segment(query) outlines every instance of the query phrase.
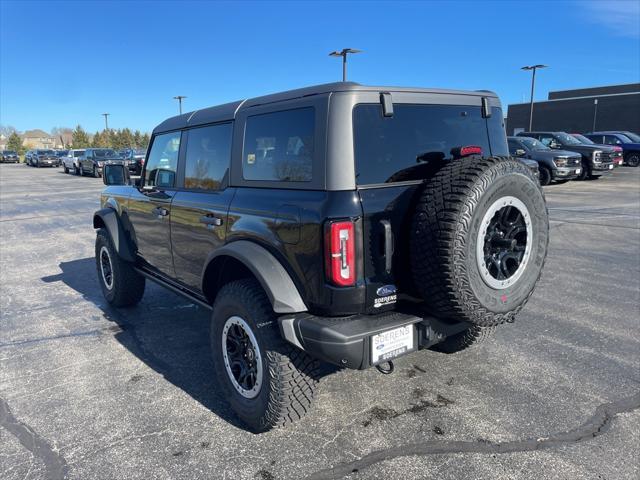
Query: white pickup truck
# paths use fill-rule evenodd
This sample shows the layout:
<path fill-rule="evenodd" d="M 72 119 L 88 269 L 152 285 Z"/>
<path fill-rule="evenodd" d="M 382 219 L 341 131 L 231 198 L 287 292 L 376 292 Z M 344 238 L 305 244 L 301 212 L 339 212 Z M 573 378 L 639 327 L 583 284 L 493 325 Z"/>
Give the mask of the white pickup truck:
<path fill-rule="evenodd" d="M 75 175 L 79 175 L 79 161 L 80 157 L 84 154 L 85 150 L 83 149 L 73 149 L 68 151 L 68 154 L 62 158 L 62 165 L 65 173 L 74 173 Z"/>

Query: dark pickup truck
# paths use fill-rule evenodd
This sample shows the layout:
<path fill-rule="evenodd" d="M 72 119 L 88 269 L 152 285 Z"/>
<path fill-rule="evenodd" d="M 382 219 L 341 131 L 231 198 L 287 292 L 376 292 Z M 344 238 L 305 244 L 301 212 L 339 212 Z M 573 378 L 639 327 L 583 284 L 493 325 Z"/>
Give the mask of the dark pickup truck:
<path fill-rule="evenodd" d="M 318 378 L 320 361 L 351 369 L 376 368 L 385 373 L 393 372 L 393 359 L 427 347 L 454 353 L 483 339 L 499 324 L 513 321 L 531 295 L 544 266 L 549 234 L 547 211 L 541 187 L 530 168 L 509 156 L 500 101 L 492 92 L 368 86 L 344 82 L 294 90 L 213 107 L 167 119 L 154 129 L 140 178 L 132 182 L 122 161 L 104 163 L 101 208 L 94 214 L 96 269 L 106 301 L 120 308 L 140 302 L 148 279 L 211 311 L 211 346 L 219 387 L 237 414 L 252 430 L 261 431 L 296 420 L 309 410 Z"/>
<path fill-rule="evenodd" d="M 540 184 L 544 186 L 549 184 L 553 181 L 561 183 L 577 178 L 580 174 L 582 170 L 581 162 L 582 158 L 580 154 L 573 152 L 561 150 L 555 150 L 546 146 L 536 139 L 528 137 L 508 137 L 508 143 L 510 154 L 515 157 L 521 159 L 530 159 L 538 162 Z"/>
<path fill-rule="evenodd" d="M 534 138 L 552 149 L 563 150 L 579 153 L 582 158 L 582 169 L 577 179 L 583 180 L 589 178 L 593 178 L 608 173 L 614 169 L 614 163 L 612 158 L 615 153 L 615 149 L 606 146 L 588 145 L 581 142 L 568 133 L 562 132 L 520 132 L 516 136 Z"/>

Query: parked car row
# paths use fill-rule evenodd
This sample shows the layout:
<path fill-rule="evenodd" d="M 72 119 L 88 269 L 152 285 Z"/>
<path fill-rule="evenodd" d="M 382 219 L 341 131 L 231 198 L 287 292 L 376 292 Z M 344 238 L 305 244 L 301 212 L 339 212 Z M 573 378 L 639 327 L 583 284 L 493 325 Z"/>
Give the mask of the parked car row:
<path fill-rule="evenodd" d="M 74 149 L 65 151 L 65 155 L 61 157 L 62 162 L 61 164 L 65 173 L 72 173 L 76 175 L 100 177 L 105 162 L 110 161 L 120 161 L 127 165 L 129 170 L 130 174 L 137 175 L 141 174 L 143 164 L 146 152 L 144 150 L 126 149 L 118 151 L 108 148 L 89 148 L 87 149 Z"/>
<path fill-rule="evenodd" d="M 34 149 L 26 152 L 25 157 L 25 163 L 27 166 L 40 167 L 56 167 L 60 165 L 60 160 L 55 151 L 51 149 Z"/>
<path fill-rule="evenodd" d="M 537 131 L 539 132 L 520 132 L 516 136 L 508 137 L 509 150 L 511 155 L 520 159 L 529 159 L 538 162 L 540 184 L 547 185 L 553 182 L 562 183 L 575 179 L 582 180 L 608 174 L 616 167 L 625 163 L 630 166 L 637 167 L 640 162 L 640 137 L 630 132 L 595 132 L 583 135 L 563 132 Z"/>
<path fill-rule="evenodd" d="M 12 150 L 3 150 L 0 157 L 0 162 L 5 163 L 17 163 L 19 162 L 19 158 L 18 153 Z"/>

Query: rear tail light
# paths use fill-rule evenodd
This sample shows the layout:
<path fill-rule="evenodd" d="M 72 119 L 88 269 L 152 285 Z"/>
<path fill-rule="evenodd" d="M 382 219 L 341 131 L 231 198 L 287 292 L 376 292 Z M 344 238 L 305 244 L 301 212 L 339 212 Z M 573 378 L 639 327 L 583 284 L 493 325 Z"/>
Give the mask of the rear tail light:
<path fill-rule="evenodd" d="M 338 221 L 329 223 L 326 228 L 325 251 L 325 259 L 326 263 L 328 280 L 335 285 L 341 287 L 354 285 L 356 278 L 355 237 L 355 230 L 353 221 Z"/>
<path fill-rule="evenodd" d="M 472 155 L 482 155 L 482 148 L 479 146 L 470 146 L 456 147 L 451 150 L 451 154 L 453 158 L 461 158 Z"/>

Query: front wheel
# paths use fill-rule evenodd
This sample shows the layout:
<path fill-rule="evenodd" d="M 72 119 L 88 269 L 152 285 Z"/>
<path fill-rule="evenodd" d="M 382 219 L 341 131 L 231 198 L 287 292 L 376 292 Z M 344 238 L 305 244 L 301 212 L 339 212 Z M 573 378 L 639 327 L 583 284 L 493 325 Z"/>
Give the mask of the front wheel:
<path fill-rule="evenodd" d="M 109 232 L 104 229 L 99 229 L 97 233 L 95 248 L 96 267 L 100 285 L 105 298 L 113 307 L 124 307 L 136 305 L 143 297 L 145 286 L 145 278 L 135 270 L 132 264 L 121 259 L 114 247 Z"/>
<path fill-rule="evenodd" d="M 551 172 L 548 168 L 544 166 L 540 166 L 539 171 L 539 179 L 540 185 L 545 186 L 549 185 L 551 182 L 552 176 Z"/>
<path fill-rule="evenodd" d="M 640 164 L 640 153 L 636 152 L 633 152 L 626 156 L 625 162 L 628 166 L 633 167 L 638 167 Z"/>
<path fill-rule="evenodd" d="M 317 384 L 319 362 L 283 340 L 280 335 L 276 316 L 267 297 L 259 283 L 252 278 L 227 283 L 218 293 L 214 306 L 211 324 L 211 345 L 215 369 L 221 390 L 238 416 L 252 431 L 259 432 L 290 423 L 303 417 L 310 408 Z"/>
<path fill-rule="evenodd" d="M 70 170 L 69 169 L 65 164 L 63 168 L 65 174 L 69 174 Z"/>
<path fill-rule="evenodd" d="M 577 180 L 586 180 L 586 179 L 591 177 L 591 170 L 589 164 L 585 161 L 583 160 L 581 164 L 581 169 L 580 173 L 577 177 Z"/>

